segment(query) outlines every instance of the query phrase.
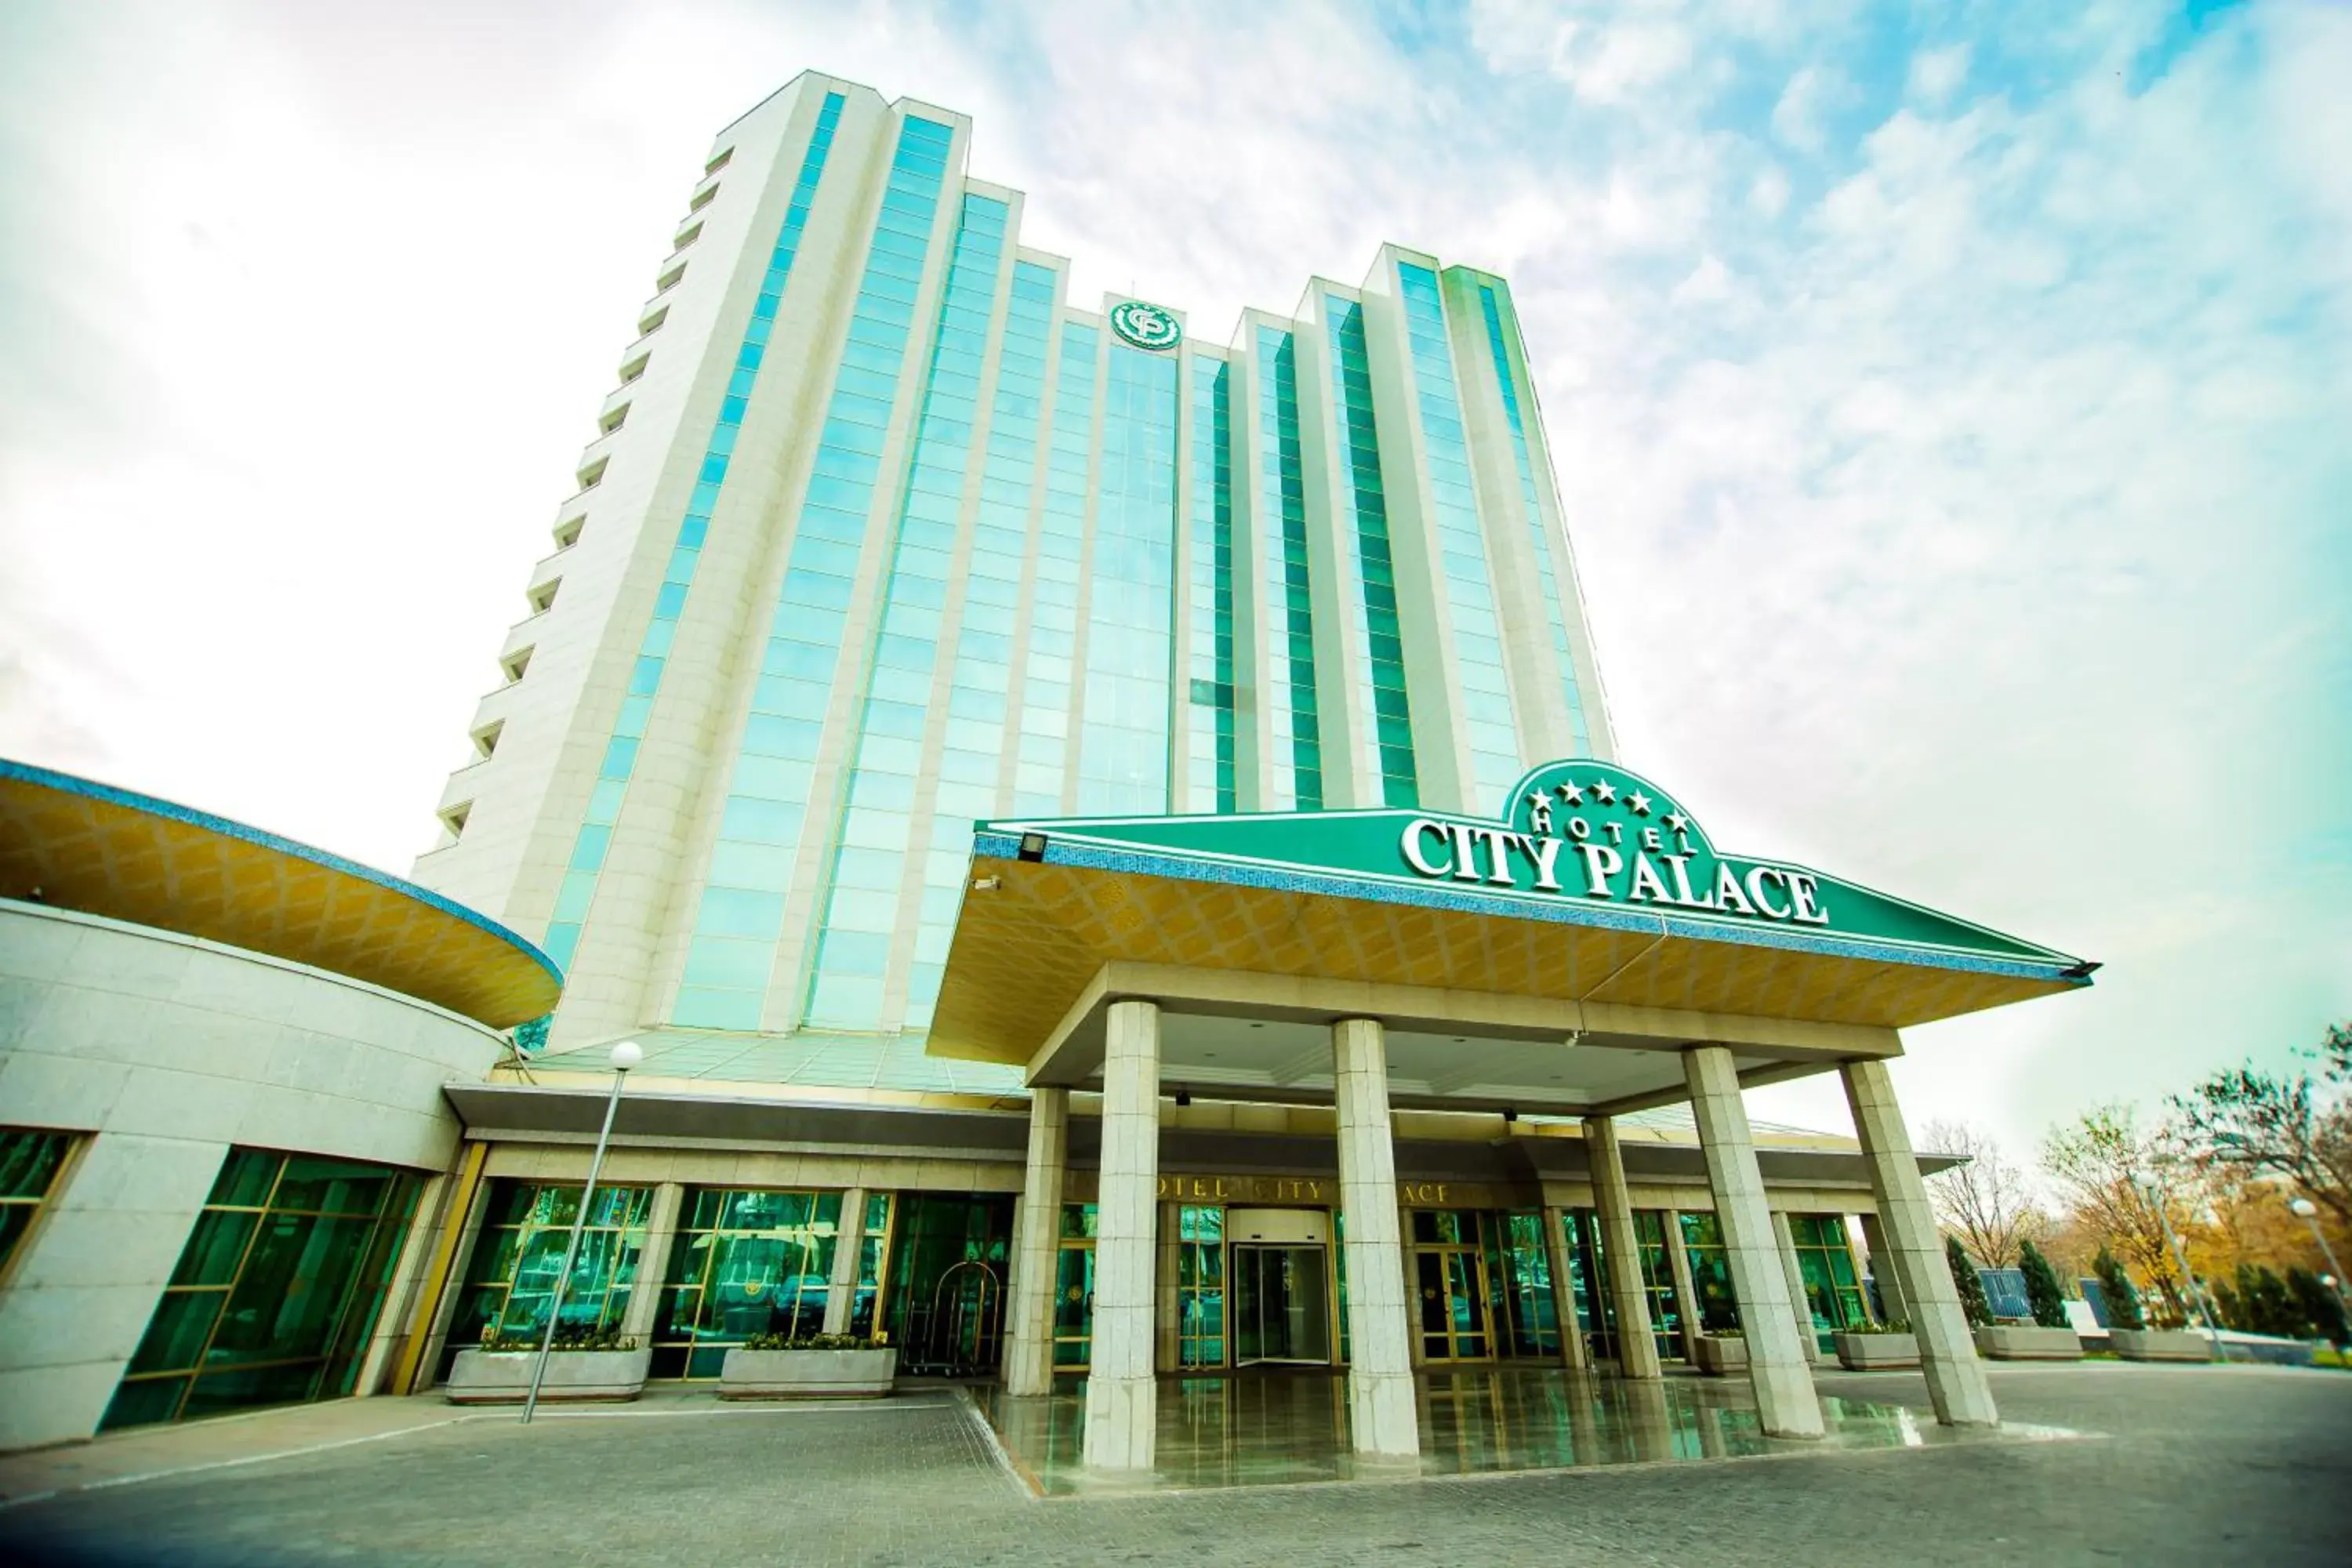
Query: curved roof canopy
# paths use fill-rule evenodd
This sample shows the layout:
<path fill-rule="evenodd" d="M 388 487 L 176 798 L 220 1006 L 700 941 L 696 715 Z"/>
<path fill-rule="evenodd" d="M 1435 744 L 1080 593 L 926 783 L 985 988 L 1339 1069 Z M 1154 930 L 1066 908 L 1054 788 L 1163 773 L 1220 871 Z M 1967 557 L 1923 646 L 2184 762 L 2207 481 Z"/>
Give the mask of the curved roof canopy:
<path fill-rule="evenodd" d="M 240 823 L 72 775 L 0 758 L 0 895 L 189 935 L 307 965 L 415 997 L 500 1029 L 545 1015 L 556 1005 L 563 979 L 556 964 L 526 940 L 487 918 L 406 880 Z"/>
<path fill-rule="evenodd" d="M 1640 1032 L 1687 1030 L 1692 1040 L 1735 1018 L 1756 1046 L 1755 1081 L 1808 1069 L 1801 1057 L 1895 1051 L 1893 1030 L 2084 985 L 2095 964 L 1790 863 L 1718 853 L 1699 824 L 1656 784 L 1615 765 L 1582 759 L 1532 770 L 1494 818 L 1413 809 L 982 823 L 975 829 L 974 883 L 964 898 L 928 1045 L 934 1054 L 1027 1065 L 1034 1079 L 1051 1081 L 1054 1057 L 1105 1001 L 1181 971 L 1191 1006 L 1244 994 L 1246 976 L 1354 986 L 1447 999 L 1432 1018 L 1491 1014 L 1506 1036 L 1607 1037 L 1613 1019 L 1650 1019 Z M 1640 1073 L 1587 1074 L 1590 1092 L 1559 1089 L 1563 1101 L 1630 1107 L 1679 1097 L 1680 1068 L 1668 1058 Z M 1434 1063 L 1426 1078 L 1514 1081 L 1498 1068 Z M 1475 1029 L 1428 1024 L 1439 1057 L 1475 1041 Z M 1234 1043 L 1202 1041 L 1218 1058 L 1194 1082 L 1234 1077 Z M 1274 1052 L 1275 1012 L 1264 1012 L 1252 1037 Z M 1301 1057 L 1324 1048 L 1301 1036 Z"/>

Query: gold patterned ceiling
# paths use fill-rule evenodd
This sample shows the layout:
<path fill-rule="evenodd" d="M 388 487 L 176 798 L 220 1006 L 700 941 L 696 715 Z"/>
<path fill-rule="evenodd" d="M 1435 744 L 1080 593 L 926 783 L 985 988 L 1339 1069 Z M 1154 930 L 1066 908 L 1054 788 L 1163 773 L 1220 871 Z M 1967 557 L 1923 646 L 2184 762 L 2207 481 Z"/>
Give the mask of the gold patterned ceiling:
<path fill-rule="evenodd" d="M 327 971 L 425 1000 L 493 1027 L 507 1027 L 548 1013 L 561 994 L 561 972 L 520 936 L 420 887 L 262 831 L 184 806 L 0 759 L 0 895 L 193 936 Z"/>
<path fill-rule="evenodd" d="M 1105 963 L 1121 961 L 1824 1023 L 1900 1028 L 2071 988 L 2068 982 L 1879 958 L 1557 922 L 1065 863 L 980 858 L 973 870 L 997 886 L 966 893 L 929 1043 L 934 1054 L 1026 1064 Z"/>

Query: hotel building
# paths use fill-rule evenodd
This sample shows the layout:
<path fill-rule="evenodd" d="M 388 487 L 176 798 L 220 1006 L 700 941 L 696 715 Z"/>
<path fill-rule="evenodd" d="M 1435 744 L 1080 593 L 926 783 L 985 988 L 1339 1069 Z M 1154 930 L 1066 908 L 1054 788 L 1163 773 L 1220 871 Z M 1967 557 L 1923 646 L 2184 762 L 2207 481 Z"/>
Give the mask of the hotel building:
<path fill-rule="evenodd" d="M 651 1379 L 714 1379 L 727 1349 L 760 1333 L 883 1333 L 908 1373 L 989 1376 L 1023 1399 L 1083 1376 L 1085 1461 L 1120 1470 L 1151 1464 L 1160 1379 L 1276 1366 L 1342 1368 L 1349 1439 L 1363 1453 L 1412 1452 L 1418 1374 L 1510 1360 L 1644 1380 L 1737 1326 L 1766 1431 L 1819 1431 L 1809 1369 L 1836 1331 L 1890 1314 L 1912 1319 L 1939 1415 L 1991 1420 L 1885 1069 L 1904 1026 L 2085 984 L 2088 965 L 1800 868 L 1719 855 L 1686 807 L 1618 763 L 1518 313 L 1503 278 L 1391 244 L 1351 283 L 1312 278 L 1287 310 L 1250 310 L 1221 342 L 1166 301 L 1074 298 L 1066 259 L 1022 245 L 1023 195 L 971 176 L 966 117 L 807 73 L 721 132 L 691 190 L 513 626 L 438 806 L 441 841 L 383 892 L 499 932 L 509 1007 L 560 970 L 562 999 L 498 1064 L 457 1059 L 414 1110 L 446 1137 L 400 1155 L 408 1232 L 366 1308 L 378 1353 L 327 1393 L 433 1388 L 465 1346 L 542 1327 L 622 1039 L 639 1045 L 562 1319 L 637 1342 Z M 1833 1069 L 1844 1075 L 1861 1141 L 1751 1128 L 1740 1086 Z M 173 921 L 99 880 L 80 884 L 89 917 Z M 102 1124 L 15 1111 L 25 1132 L 103 1145 Z M 314 963 L 257 916 L 222 940 Z M 189 1413 L 109 1392 L 117 1424 Z"/>

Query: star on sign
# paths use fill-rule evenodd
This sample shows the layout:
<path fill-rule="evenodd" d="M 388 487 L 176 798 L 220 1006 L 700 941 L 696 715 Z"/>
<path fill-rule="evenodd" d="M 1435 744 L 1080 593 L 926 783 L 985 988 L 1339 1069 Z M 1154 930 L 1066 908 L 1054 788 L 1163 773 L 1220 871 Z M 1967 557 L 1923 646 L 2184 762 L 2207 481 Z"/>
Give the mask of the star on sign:
<path fill-rule="evenodd" d="M 1648 815 L 1651 804 L 1650 798 L 1637 791 L 1630 795 L 1629 802 L 1631 808 L 1636 815 L 1643 816 Z"/>
<path fill-rule="evenodd" d="M 1616 798 L 1616 793 L 1612 785 L 1605 781 L 1595 782 L 1591 787 L 1597 798 L 1603 804 L 1612 804 Z"/>
<path fill-rule="evenodd" d="M 1570 806 L 1582 805 L 1583 797 L 1582 790 L 1570 781 L 1555 786 L 1555 793 L 1559 795 L 1565 805 Z"/>
<path fill-rule="evenodd" d="M 1667 814 L 1664 820 L 1670 831 L 1679 834 L 1685 831 L 1689 825 L 1689 818 L 1677 812 Z"/>

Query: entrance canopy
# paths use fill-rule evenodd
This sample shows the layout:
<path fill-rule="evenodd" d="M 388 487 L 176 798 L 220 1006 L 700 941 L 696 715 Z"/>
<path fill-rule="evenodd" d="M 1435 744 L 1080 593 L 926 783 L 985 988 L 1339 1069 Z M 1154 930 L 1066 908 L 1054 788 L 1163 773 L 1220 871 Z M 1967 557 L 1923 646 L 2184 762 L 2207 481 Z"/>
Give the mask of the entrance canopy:
<path fill-rule="evenodd" d="M 1686 1098 L 1679 1051 L 1695 1043 L 1729 1046 L 1748 1084 L 1802 1076 L 1850 1058 L 1900 1055 L 1899 1028 L 2086 985 L 2095 965 L 1802 867 L 1722 853 L 1666 791 L 1629 770 L 1585 759 L 1534 769 L 1494 818 L 1403 809 L 1184 817 L 1112 817 L 982 824 L 927 1048 L 933 1054 L 1020 1066 L 1031 1083 L 1086 1086 L 1099 1076 L 1105 1009 L 1127 996 L 1161 1004 L 1160 1086 L 1226 1100 L 1328 1101 L 1332 1092 L 1329 1023 L 1343 1016 L 1378 1017 L 1387 1026 L 1390 1097 L 1398 1107 L 1607 1115 Z"/>

